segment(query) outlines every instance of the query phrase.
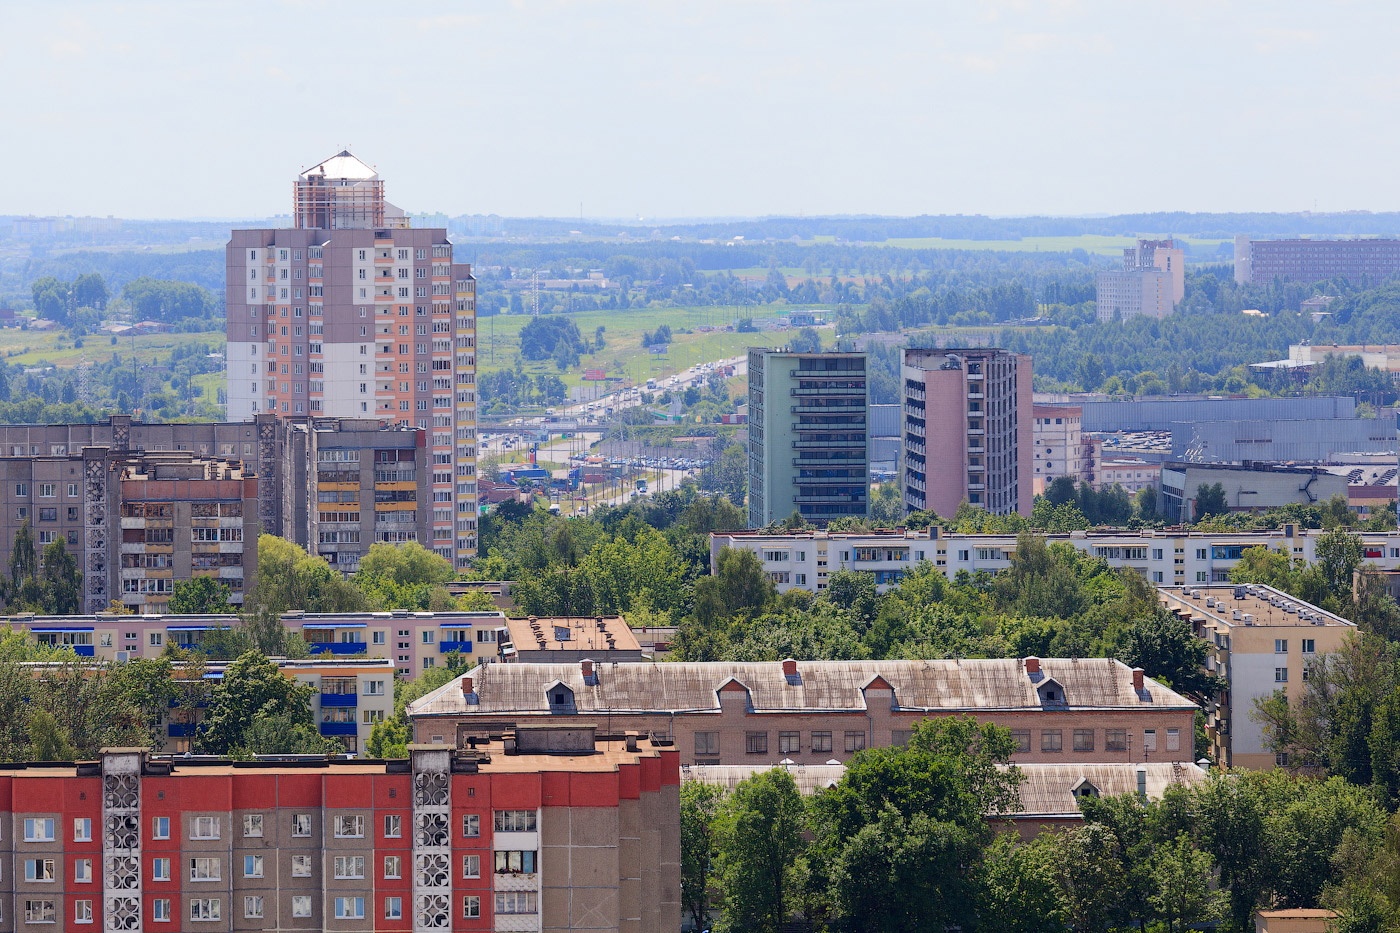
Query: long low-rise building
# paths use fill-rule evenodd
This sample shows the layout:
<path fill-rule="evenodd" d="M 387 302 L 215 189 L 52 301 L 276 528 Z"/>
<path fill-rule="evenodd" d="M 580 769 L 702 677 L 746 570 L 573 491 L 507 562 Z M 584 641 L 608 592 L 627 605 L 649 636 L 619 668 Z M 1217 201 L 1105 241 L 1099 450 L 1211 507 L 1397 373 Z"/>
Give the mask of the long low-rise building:
<path fill-rule="evenodd" d="M 606 738 L 581 725 L 569 732 L 524 729 L 469 750 L 414 746 L 407 761 L 236 761 L 154 756 L 142 749 L 108 749 L 95 763 L 0 763 L 0 810 L 8 830 L 0 839 L 0 916 L 5 930 L 97 930 L 486 931 L 592 930 L 613 932 L 680 929 L 679 771 L 675 749 L 634 737 Z"/>
<path fill-rule="evenodd" d="M 444 664 L 453 653 L 495 655 L 499 631 L 507 622 L 500 612 L 425 612 L 394 610 L 382 612 L 316 613 L 286 612 L 281 619 L 287 628 L 304 636 L 314 656 L 362 656 L 392 660 L 395 672 L 408 676 Z M 99 613 L 90 615 L 50 616 L 19 615 L 4 620 L 13 630 L 29 632 L 38 643 L 72 648 L 78 655 L 118 661 L 162 656 L 167 646 L 196 650 L 209 633 L 243 624 L 235 614 L 135 615 Z"/>
<path fill-rule="evenodd" d="M 605 731 L 633 730 L 674 740 L 684 764 L 819 764 L 844 761 L 861 749 L 904 744 L 918 721 L 931 717 L 963 715 L 1009 728 L 1017 742 L 1016 761 L 1193 762 L 1195 703 L 1114 659 L 1030 659 L 731 662 L 492 664 L 480 666 L 409 705 L 408 715 L 417 741 L 467 746 L 475 740 L 518 724 L 564 724 L 596 720 Z"/>
<path fill-rule="evenodd" d="M 963 534 L 936 527 L 928 529 L 859 533 L 802 532 L 789 534 L 768 534 L 757 531 L 716 532 L 711 534 L 711 573 L 716 572 L 718 554 L 724 547 L 749 549 L 759 556 L 764 571 L 782 593 L 795 588 L 817 593 L 825 590 L 832 572 L 843 569 L 872 573 L 882 592 L 926 561 L 952 580 L 959 572 L 995 572 L 1008 568 L 1016 547 L 1016 534 Z M 1277 531 L 1212 533 L 1169 530 L 1078 532 L 1043 536 L 1051 543 L 1068 544 L 1115 567 L 1132 569 L 1153 583 L 1169 585 L 1228 583 L 1231 571 L 1249 548 L 1285 549 L 1292 557 L 1314 562 L 1317 542 L 1324 533 L 1287 524 Z M 1360 532 L 1365 561 L 1385 570 L 1400 569 L 1400 531 L 1370 532 Z"/>

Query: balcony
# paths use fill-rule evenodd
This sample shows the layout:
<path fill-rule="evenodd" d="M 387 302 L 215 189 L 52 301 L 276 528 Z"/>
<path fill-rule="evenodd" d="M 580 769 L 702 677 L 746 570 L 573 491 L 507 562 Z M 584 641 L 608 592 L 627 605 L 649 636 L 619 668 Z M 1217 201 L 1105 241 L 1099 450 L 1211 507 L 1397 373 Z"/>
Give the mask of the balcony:
<path fill-rule="evenodd" d="M 816 440 L 810 439 L 793 441 L 791 446 L 795 449 L 820 449 L 824 448 L 837 449 L 861 449 L 866 447 L 868 442 L 864 439 L 850 440 L 843 439 L 839 440 L 830 438 L 822 440 Z"/>
<path fill-rule="evenodd" d="M 354 707 L 358 705 L 358 697 L 357 693 L 332 693 L 322 692 L 320 700 L 322 707 Z"/>
<path fill-rule="evenodd" d="M 352 655 L 367 652 L 368 644 L 362 641 L 352 642 L 312 642 L 307 644 L 311 654 L 320 654 L 327 653 L 337 655 Z"/>
<path fill-rule="evenodd" d="M 329 737 L 350 736 L 356 736 L 358 731 L 357 723 L 353 722 L 320 722 L 319 729 L 321 735 Z"/>
<path fill-rule="evenodd" d="M 443 640 L 438 642 L 440 654 L 448 654 L 452 652 L 472 653 L 473 647 L 473 642 L 466 640 Z"/>
<path fill-rule="evenodd" d="M 193 723 L 182 723 L 172 722 L 168 724 L 168 735 L 173 738 L 184 737 L 189 737 L 195 735 L 197 731 L 197 724 Z"/>
<path fill-rule="evenodd" d="M 849 504 L 856 505 L 861 504 L 865 501 L 865 497 L 859 494 L 842 493 L 842 494 L 829 493 L 818 495 L 797 495 L 792 498 L 795 503 L 816 504 Z"/>

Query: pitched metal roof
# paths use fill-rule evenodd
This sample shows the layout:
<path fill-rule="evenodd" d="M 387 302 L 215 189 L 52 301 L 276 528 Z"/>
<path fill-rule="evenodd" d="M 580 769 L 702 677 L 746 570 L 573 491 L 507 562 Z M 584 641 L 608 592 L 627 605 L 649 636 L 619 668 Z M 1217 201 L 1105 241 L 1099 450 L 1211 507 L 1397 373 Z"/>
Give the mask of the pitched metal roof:
<path fill-rule="evenodd" d="M 904 711 L 958 711 L 992 709 L 1175 709 L 1196 708 L 1190 700 L 1147 677 L 1141 694 L 1133 690 L 1132 669 L 1113 659 L 1040 659 L 1038 674 L 1028 674 L 1022 659 L 952 660 L 825 661 L 798 662 L 796 677 L 784 676 L 782 662 L 630 662 L 594 663 L 595 682 L 585 685 L 579 663 L 521 663 L 481 665 L 464 675 L 472 677 L 477 702 L 467 705 L 459 678 L 409 705 L 410 716 L 444 716 L 550 712 L 543 686 L 557 680 L 572 690 L 578 713 L 710 712 L 720 710 L 717 691 L 730 680 L 748 691 L 748 707 L 757 712 L 839 712 L 867 710 L 865 689 L 878 677 L 893 687 L 893 707 Z M 1042 700 L 1037 688 L 1053 678 L 1064 690 L 1055 703 Z"/>
<path fill-rule="evenodd" d="M 362 180 L 369 180 L 377 177 L 377 172 L 346 149 L 302 172 L 299 177 L 323 176 L 328 178 Z"/>

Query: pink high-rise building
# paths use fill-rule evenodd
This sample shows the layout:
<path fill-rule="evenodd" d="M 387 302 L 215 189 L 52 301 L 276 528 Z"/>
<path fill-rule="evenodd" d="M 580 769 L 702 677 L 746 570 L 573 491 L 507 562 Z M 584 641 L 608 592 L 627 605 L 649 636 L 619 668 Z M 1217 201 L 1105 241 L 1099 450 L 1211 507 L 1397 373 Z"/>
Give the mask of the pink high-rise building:
<path fill-rule="evenodd" d="M 991 513 L 1030 515 L 1033 497 L 1032 373 L 1030 357 L 994 348 L 903 350 L 902 378 L 904 410 L 903 435 L 903 491 L 905 512 L 933 509 L 940 517 L 950 518 L 964 500 Z"/>
<path fill-rule="evenodd" d="M 384 186 L 375 170 L 345 150 L 300 174 L 294 183 L 294 227 L 233 231 L 227 250 L 227 367 L 229 420 L 242 421 L 266 412 L 282 416 L 375 418 L 386 424 L 419 431 L 430 449 L 427 476 L 399 462 L 376 464 L 373 487 L 363 490 L 358 475 L 358 451 L 343 451 L 354 463 L 338 462 L 336 450 L 321 449 L 317 467 L 332 475 L 319 484 L 312 540 L 336 545 L 343 535 L 361 535 L 360 505 L 374 509 L 375 540 L 396 543 L 415 540 L 461 567 L 476 551 L 475 281 L 469 264 L 455 263 L 445 228 L 409 229 L 402 211 L 384 201 Z M 431 497 L 432 510 L 425 541 L 415 519 L 419 497 Z"/>

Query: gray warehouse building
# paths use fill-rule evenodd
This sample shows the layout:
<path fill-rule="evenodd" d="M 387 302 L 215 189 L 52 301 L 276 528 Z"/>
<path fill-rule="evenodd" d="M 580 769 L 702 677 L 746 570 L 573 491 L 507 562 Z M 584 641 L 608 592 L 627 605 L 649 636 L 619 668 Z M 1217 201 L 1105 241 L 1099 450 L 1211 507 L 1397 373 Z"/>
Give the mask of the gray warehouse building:
<path fill-rule="evenodd" d="M 1212 462 L 1269 461 L 1276 462 L 1327 462 L 1346 454 L 1367 453 L 1390 453 L 1396 450 L 1396 434 L 1390 419 L 1286 419 L 1177 422 L 1171 425 L 1173 458 Z"/>
<path fill-rule="evenodd" d="M 1356 419 L 1356 400 L 1351 397 L 1318 396 L 1291 398 L 1259 398 L 1166 397 L 1115 401 L 1092 401 L 1074 402 L 1082 406 L 1081 430 L 1086 433 L 1129 431 L 1170 431 L 1177 422 L 1200 422 Z"/>
<path fill-rule="evenodd" d="M 1199 486 L 1220 483 L 1224 490 L 1228 507 L 1233 511 L 1259 510 L 1293 503 L 1314 504 L 1339 494 L 1346 498 L 1348 487 L 1347 477 L 1328 473 L 1318 468 L 1283 467 L 1265 463 L 1245 463 L 1241 465 L 1194 463 L 1171 463 L 1163 465 L 1158 496 L 1158 511 L 1170 522 L 1188 522 L 1195 519 L 1195 500 Z"/>

